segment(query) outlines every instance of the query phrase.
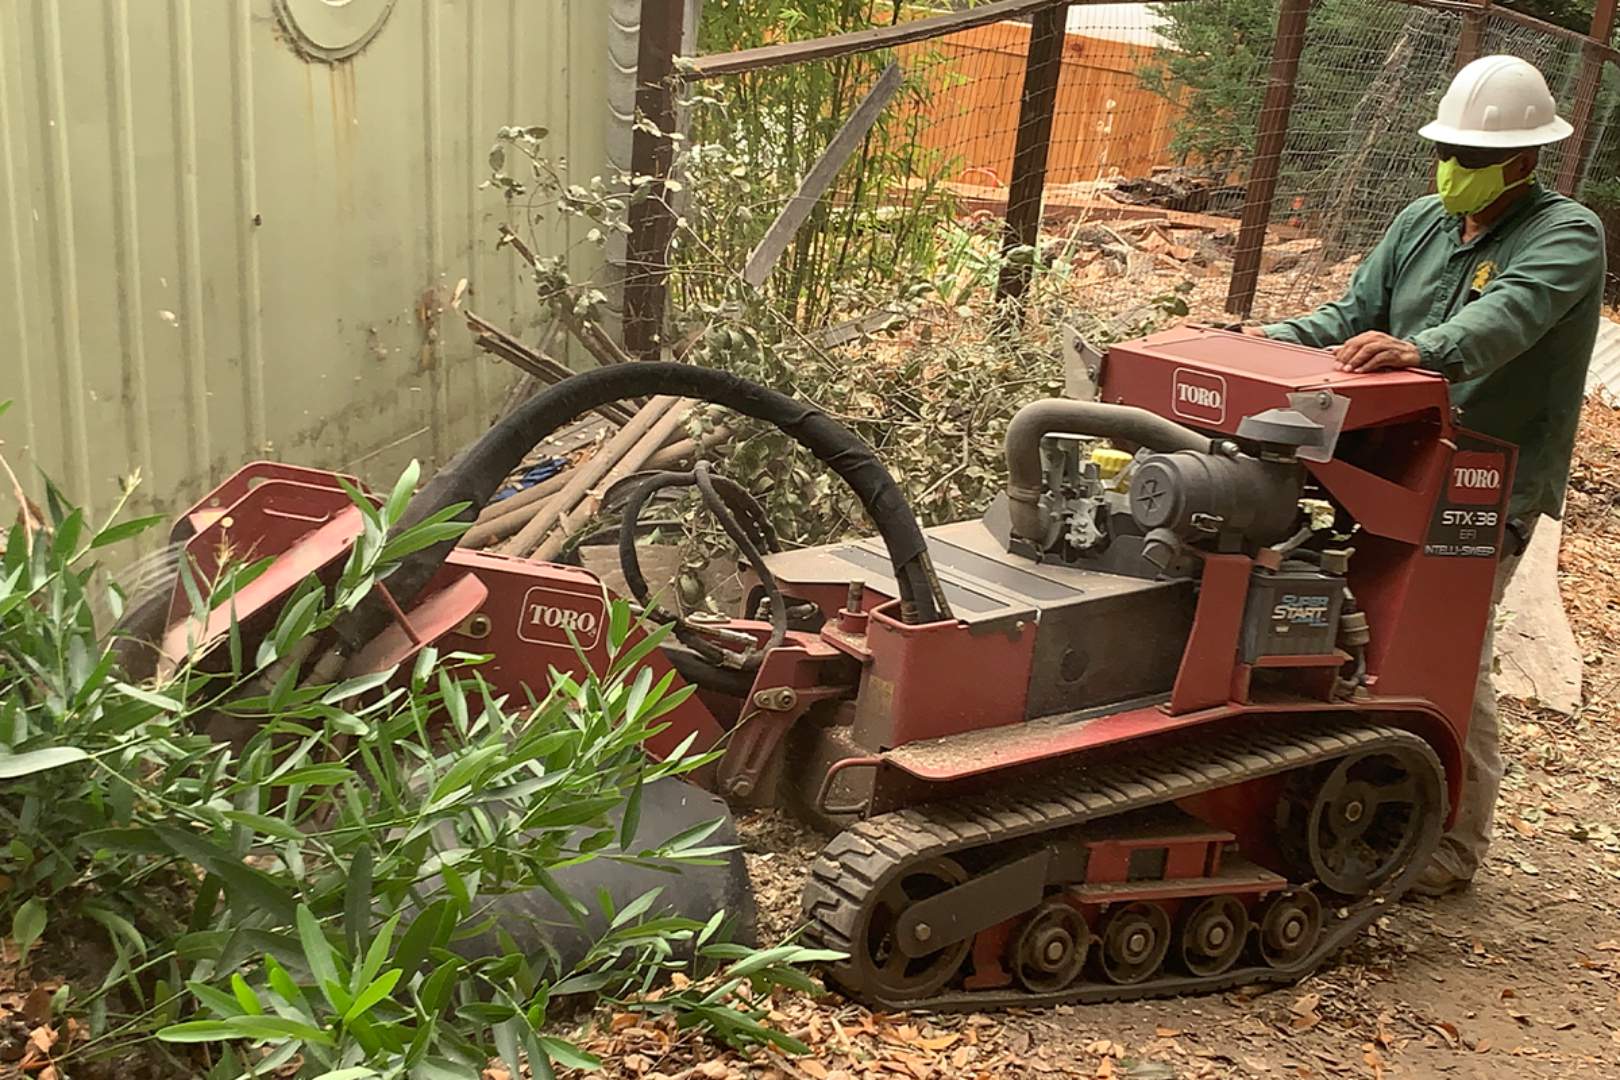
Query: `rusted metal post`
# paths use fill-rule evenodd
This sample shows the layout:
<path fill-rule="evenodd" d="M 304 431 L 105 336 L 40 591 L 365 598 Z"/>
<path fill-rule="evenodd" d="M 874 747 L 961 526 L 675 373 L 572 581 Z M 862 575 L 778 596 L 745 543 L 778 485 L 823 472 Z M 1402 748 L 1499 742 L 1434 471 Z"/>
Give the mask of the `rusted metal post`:
<path fill-rule="evenodd" d="M 674 61 L 679 49 L 683 25 L 684 0 L 642 0 L 636 81 L 636 111 L 638 123 L 632 134 L 631 171 L 634 177 L 651 178 L 629 209 L 624 294 L 623 346 L 626 353 L 638 359 L 658 359 L 660 348 L 667 290 L 668 250 L 676 219 L 665 186 L 673 159 L 673 141 L 667 136 L 676 126 L 675 96 L 677 91 Z M 657 131 L 649 130 L 641 121 L 649 122 Z"/>
<path fill-rule="evenodd" d="M 1455 67 L 1460 70 L 1464 66 L 1480 56 L 1482 51 L 1486 21 L 1493 0 L 1477 0 L 1478 10 L 1464 14 L 1455 59 Z"/>
<path fill-rule="evenodd" d="M 1616 0 L 1598 0 L 1590 26 L 1589 41 L 1583 45 L 1571 122 L 1575 134 L 1566 146 L 1556 181 L 1557 189 L 1565 195 L 1574 196 L 1583 177 L 1587 158 L 1593 144 L 1593 113 L 1600 88 L 1605 57 L 1595 45 L 1608 46 L 1613 31 L 1616 14 Z"/>
<path fill-rule="evenodd" d="M 1069 5 L 1060 1 L 1033 13 L 1010 183 L 1003 251 L 1004 256 L 1020 247 L 1035 247 L 1038 243 L 1048 159 Z M 1022 299 L 1031 277 L 1032 261 L 1018 260 L 1004 264 L 998 281 L 997 300 Z"/>
<path fill-rule="evenodd" d="M 1244 318 L 1251 312 L 1256 292 L 1261 260 L 1295 88 L 1299 60 L 1305 36 L 1310 0 L 1281 0 L 1267 88 L 1259 114 L 1255 158 L 1252 162 L 1225 310 Z"/>

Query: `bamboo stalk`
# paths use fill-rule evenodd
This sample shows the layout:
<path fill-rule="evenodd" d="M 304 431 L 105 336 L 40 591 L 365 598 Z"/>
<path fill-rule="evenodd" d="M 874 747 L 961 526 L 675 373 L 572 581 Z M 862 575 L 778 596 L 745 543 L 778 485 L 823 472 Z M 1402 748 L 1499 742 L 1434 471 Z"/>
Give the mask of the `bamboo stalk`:
<path fill-rule="evenodd" d="M 486 547 L 492 542 L 509 536 L 521 529 L 522 525 L 537 513 L 537 504 L 560 492 L 570 479 L 567 469 L 504 500 L 486 506 L 473 526 L 461 538 L 459 546 L 477 548 Z"/>
<path fill-rule="evenodd" d="M 514 535 L 542 509 L 538 505 L 558 493 L 568 480 L 568 473 L 561 473 L 522 492 L 487 507 L 475 524 L 462 538 L 461 547 L 483 548 Z M 732 433 L 728 427 L 720 426 L 697 439 L 685 438 L 669 443 L 645 463 L 644 469 L 661 470 L 673 468 L 728 441 Z"/>
<path fill-rule="evenodd" d="M 685 420 L 693 405 L 687 401 L 681 401 L 667 412 L 625 455 L 612 465 L 596 484 L 591 487 L 575 505 L 564 510 L 554 527 L 533 551 L 532 556 L 541 561 L 550 561 L 560 554 L 569 537 L 592 518 L 600 508 L 603 494 L 623 478 L 642 469 Z"/>
<path fill-rule="evenodd" d="M 589 460 L 570 471 L 570 478 L 558 497 L 564 508 L 576 505 L 613 465 L 623 458 L 674 406 L 679 398 L 661 395 L 652 399 Z M 525 525 L 518 534 L 499 548 L 502 553 L 526 555 L 533 551 L 556 524 L 560 515 L 549 502 L 546 507 Z"/>

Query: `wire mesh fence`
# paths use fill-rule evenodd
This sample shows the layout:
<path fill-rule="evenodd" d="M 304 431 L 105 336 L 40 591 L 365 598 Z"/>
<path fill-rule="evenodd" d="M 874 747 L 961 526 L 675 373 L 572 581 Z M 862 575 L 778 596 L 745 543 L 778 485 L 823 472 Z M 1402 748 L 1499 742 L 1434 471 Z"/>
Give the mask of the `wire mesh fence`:
<path fill-rule="evenodd" d="M 973 28 L 883 50 L 849 53 L 716 77 L 692 84 L 685 97 L 690 148 L 683 158 L 681 184 L 707 193 L 682 207 L 688 228 L 676 240 L 673 306 L 690 311 L 722 303 L 778 213 L 789 204 L 799 183 L 826 154 L 851 112 L 892 64 L 902 71 L 901 88 L 852 151 L 760 286 L 799 325 L 818 326 L 949 274 L 1005 214 L 1030 32 L 1029 24 L 1008 22 Z M 866 14 L 882 25 L 920 13 L 920 9 L 871 4 Z M 845 20 L 840 29 L 858 29 L 864 20 Z M 730 46 L 754 45 L 754 41 L 731 39 Z"/>
<path fill-rule="evenodd" d="M 1291 296 L 1303 294 L 1334 266 L 1370 248 L 1403 206 L 1432 190 L 1434 147 L 1416 133 L 1432 117 L 1454 71 L 1465 60 L 1466 18 L 1480 19 L 1479 35 L 1473 47 L 1477 54 L 1507 53 L 1533 62 L 1544 74 L 1566 117 L 1576 99 L 1581 69 L 1581 39 L 1496 16 L 1473 16 L 1390 0 L 1322 0 L 1313 7 L 1299 71 L 1271 219 L 1287 233 L 1309 238 L 1310 251 L 1295 269 Z M 1609 128 L 1617 95 L 1601 93 L 1587 128 L 1594 161 L 1619 149 Z M 1566 159 L 1580 140 L 1572 139 L 1543 149 L 1538 173 L 1549 186 L 1565 175 Z M 1611 84 L 1614 69 L 1605 64 Z"/>
<path fill-rule="evenodd" d="M 710 196 L 685 202 L 673 259 L 672 308 L 710 310 L 737 296 L 739 273 L 797 187 L 832 145 L 853 108 L 892 64 L 903 72 L 902 88 L 858 142 L 760 285 L 782 316 L 806 329 L 834 325 L 926 287 L 954 305 L 991 294 L 1011 257 L 1075 270 L 1078 238 L 1093 242 L 1114 223 L 1153 222 L 1143 238 L 1153 259 L 1120 262 L 1202 279 L 1225 272 L 1248 188 L 1277 29 L 1279 0 L 1164 0 L 1154 3 L 1052 3 L 1062 30 L 1053 50 L 1040 47 L 1043 10 L 1025 3 L 1023 16 L 954 29 L 884 49 L 855 48 L 689 83 L 685 103 L 690 143 L 679 179 Z M 1310 7 L 1270 209 L 1260 313 L 1298 306 L 1336 285 L 1406 203 L 1431 189 L 1434 152 L 1416 132 L 1433 114 L 1451 75 L 1471 55 L 1500 52 L 1522 56 L 1543 70 L 1565 116 L 1594 71 L 1602 72 L 1581 137 L 1543 152 L 1542 182 L 1590 177 L 1588 201 L 1620 206 L 1620 136 L 1613 124 L 1620 83 L 1613 64 L 1583 61 L 1584 38 L 1485 9 L 1403 0 L 1316 0 Z M 882 1 L 823 5 L 837 15 L 802 22 L 753 40 L 737 34 L 755 0 L 711 0 L 702 45 L 716 53 L 940 16 L 940 8 Z M 1036 253 L 1017 249 L 1020 218 L 1039 225 Z M 1565 169 L 1565 155 L 1584 152 L 1585 169 Z"/>

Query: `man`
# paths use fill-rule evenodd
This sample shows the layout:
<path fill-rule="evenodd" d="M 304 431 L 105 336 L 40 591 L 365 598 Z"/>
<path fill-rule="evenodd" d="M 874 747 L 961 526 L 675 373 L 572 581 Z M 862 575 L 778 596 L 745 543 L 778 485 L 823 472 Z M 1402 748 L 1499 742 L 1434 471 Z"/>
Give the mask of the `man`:
<path fill-rule="evenodd" d="M 1560 516 L 1602 298 L 1605 250 L 1601 224 L 1587 208 L 1536 183 L 1538 149 L 1570 135 L 1539 70 L 1512 56 L 1487 56 L 1468 64 L 1457 74 L 1421 136 L 1437 144 L 1436 191 L 1407 205 L 1353 276 L 1345 296 L 1307 315 L 1243 332 L 1333 350 L 1341 369 L 1360 372 L 1419 366 L 1444 373 L 1465 426 L 1519 445 L 1518 469 L 1509 507 L 1509 534 L 1498 572 L 1494 602 L 1498 602 L 1539 515 Z M 1493 629 L 1487 632 L 1465 751 L 1466 774 L 1457 821 L 1415 890 L 1435 897 L 1467 886 L 1487 850 L 1502 772 L 1493 673 Z"/>

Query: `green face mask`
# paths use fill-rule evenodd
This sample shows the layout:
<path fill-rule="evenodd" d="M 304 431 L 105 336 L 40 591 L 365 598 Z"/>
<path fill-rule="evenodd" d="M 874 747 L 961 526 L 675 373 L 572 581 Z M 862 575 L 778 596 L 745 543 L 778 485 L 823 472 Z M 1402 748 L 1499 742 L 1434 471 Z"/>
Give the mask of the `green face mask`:
<path fill-rule="evenodd" d="M 1446 211 L 1452 215 L 1472 214 L 1483 210 L 1509 189 L 1528 183 L 1531 178 L 1530 174 L 1512 184 L 1507 183 L 1504 177 L 1505 162 L 1472 169 L 1461 166 L 1455 158 L 1447 158 L 1438 162 L 1436 172 L 1437 191 Z"/>

